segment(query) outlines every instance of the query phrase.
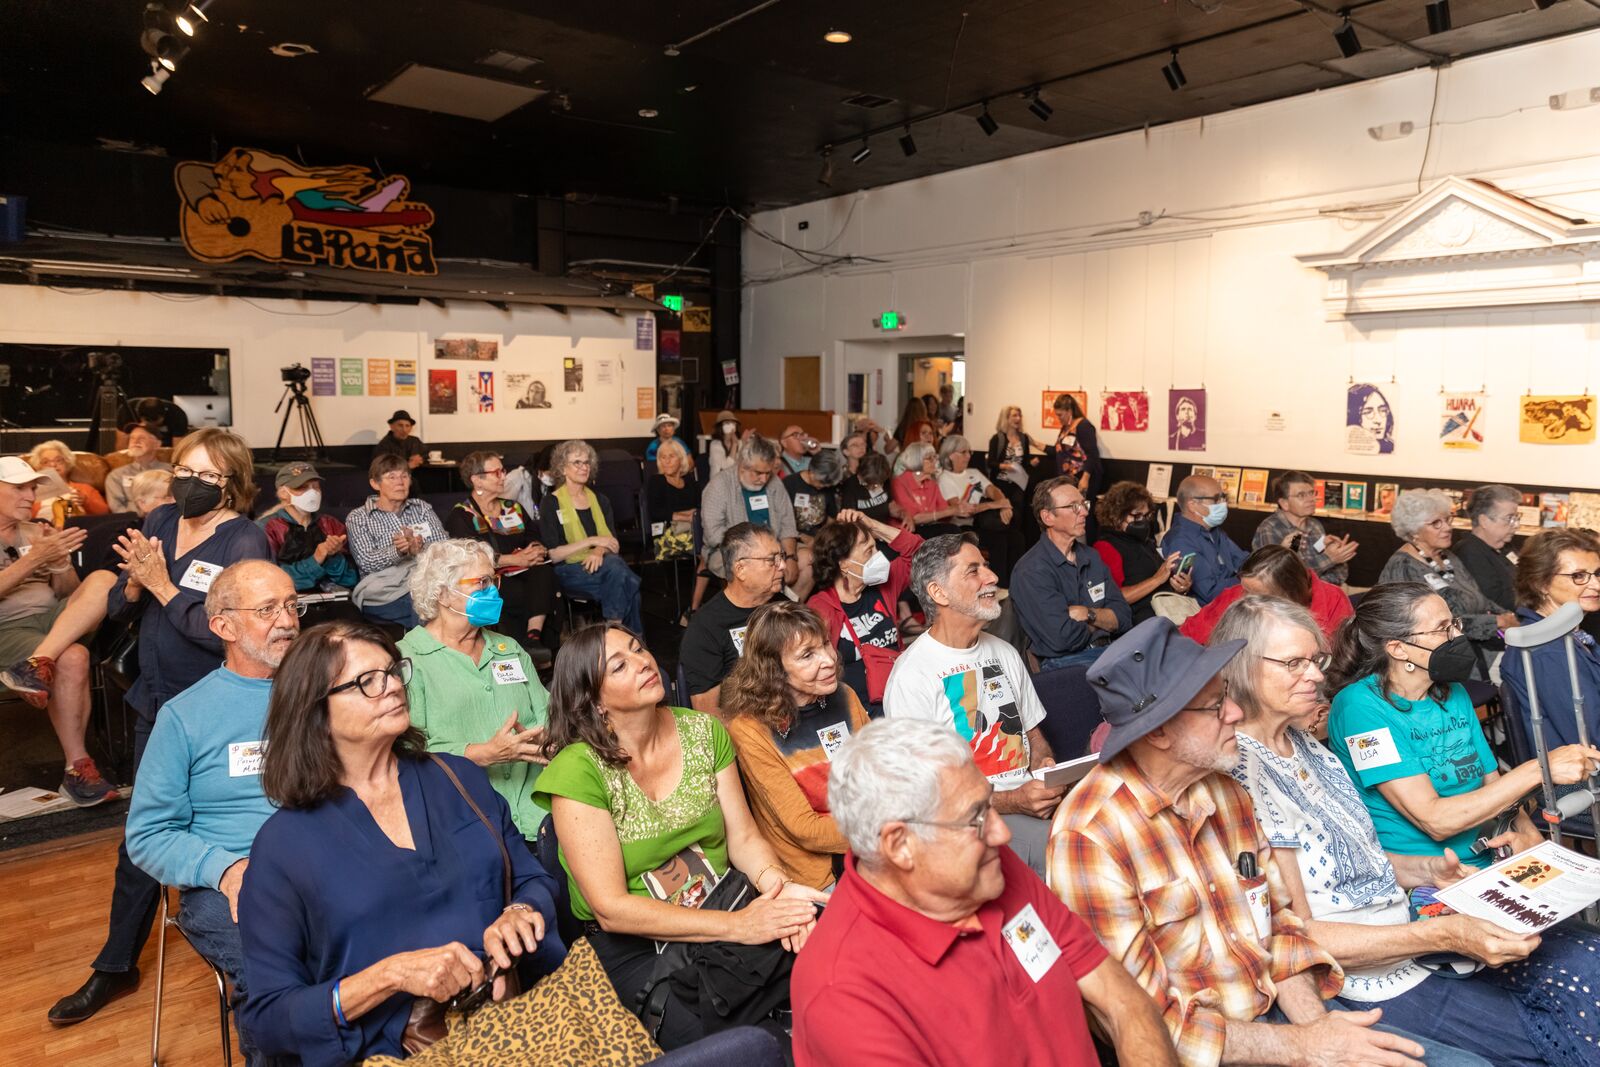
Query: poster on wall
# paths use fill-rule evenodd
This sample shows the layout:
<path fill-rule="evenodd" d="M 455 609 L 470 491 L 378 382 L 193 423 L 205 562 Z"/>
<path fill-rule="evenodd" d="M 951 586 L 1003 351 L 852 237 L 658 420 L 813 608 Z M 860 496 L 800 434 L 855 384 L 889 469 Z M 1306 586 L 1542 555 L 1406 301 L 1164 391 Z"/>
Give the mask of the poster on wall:
<path fill-rule="evenodd" d="M 563 357 L 563 392 L 578 393 L 583 392 L 583 368 L 582 359 L 577 357 Z"/>
<path fill-rule="evenodd" d="M 1179 451 L 1204 451 L 1206 447 L 1206 422 L 1207 402 L 1205 389 L 1171 389 L 1169 393 L 1168 410 L 1169 448 Z"/>
<path fill-rule="evenodd" d="M 334 396 L 337 392 L 335 362 L 334 358 L 324 357 L 313 357 L 311 361 L 312 379 L 312 396 Z"/>
<path fill-rule="evenodd" d="M 597 384 L 608 386 L 614 384 L 613 361 L 601 358 L 597 363 L 596 375 L 595 379 Z"/>
<path fill-rule="evenodd" d="M 1087 395 L 1085 390 L 1043 390 L 1041 396 L 1041 426 L 1046 429 L 1060 429 L 1061 423 L 1055 414 L 1054 405 L 1057 397 L 1064 394 L 1070 395 L 1076 400 L 1080 412 L 1086 417 L 1088 416 Z"/>
<path fill-rule="evenodd" d="M 434 341 L 434 354 L 436 359 L 485 361 L 493 361 L 498 359 L 498 341 L 472 338 L 455 338 L 447 339 L 439 338 Z"/>
<path fill-rule="evenodd" d="M 651 387 L 637 387 L 636 396 L 636 418 L 641 419 L 655 419 L 655 389 Z"/>
<path fill-rule="evenodd" d="M 1149 430 L 1149 397 L 1146 391 L 1108 391 L 1101 394 L 1102 407 L 1099 428 L 1106 430 L 1140 432 Z"/>
<path fill-rule="evenodd" d="M 1477 392 L 1473 393 L 1446 393 L 1442 395 L 1442 419 L 1439 440 L 1444 448 L 1454 450 L 1480 450 L 1484 441 L 1483 413 L 1486 402 L 1486 393 Z"/>
<path fill-rule="evenodd" d="M 394 365 L 394 391 L 396 396 L 417 396 L 417 368 L 415 360 L 395 360 Z"/>
<path fill-rule="evenodd" d="M 429 414 L 455 414 L 457 410 L 457 372 L 453 370 L 430 369 L 428 381 Z"/>
<path fill-rule="evenodd" d="M 685 332 L 697 332 L 701 333 L 710 332 L 711 328 L 711 311 L 709 307 L 692 306 L 683 308 L 682 315 L 682 327 Z"/>
<path fill-rule="evenodd" d="M 641 351 L 651 351 L 655 346 L 655 321 L 653 316 L 638 316 L 636 320 L 635 349 Z"/>
<path fill-rule="evenodd" d="M 1524 443 L 1569 445 L 1592 443 L 1595 439 L 1595 396 L 1585 395 L 1547 396 L 1527 395 L 1520 398 L 1519 440 Z"/>
<path fill-rule="evenodd" d="M 366 362 L 368 389 L 368 395 L 375 396 L 388 396 L 391 392 L 391 361 L 387 359 L 379 359 L 369 358 Z"/>
<path fill-rule="evenodd" d="M 681 333 L 677 330 L 662 330 L 659 336 L 658 359 L 661 363 L 668 364 L 676 363 L 680 360 L 681 346 Z"/>
<path fill-rule="evenodd" d="M 1352 454 L 1365 455 L 1390 454 L 1394 448 L 1394 420 L 1389 399 L 1383 388 L 1370 383 L 1357 383 L 1349 386 L 1347 392 L 1346 451 Z M 1387 388 L 1393 390 L 1392 382 Z"/>
<path fill-rule="evenodd" d="M 476 398 L 476 410 L 481 413 L 491 413 L 495 410 L 494 383 L 494 371 L 478 371 L 469 376 L 469 386 Z"/>
<path fill-rule="evenodd" d="M 509 373 L 505 376 L 507 397 L 514 398 L 515 407 L 520 410 L 547 409 L 552 406 L 546 395 L 547 388 L 544 382 L 530 373 Z"/>
<path fill-rule="evenodd" d="M 340 358 L 340 394 L 346 396 L 360 396 L 363 392 L 363 361 L 359 358 Z"/>

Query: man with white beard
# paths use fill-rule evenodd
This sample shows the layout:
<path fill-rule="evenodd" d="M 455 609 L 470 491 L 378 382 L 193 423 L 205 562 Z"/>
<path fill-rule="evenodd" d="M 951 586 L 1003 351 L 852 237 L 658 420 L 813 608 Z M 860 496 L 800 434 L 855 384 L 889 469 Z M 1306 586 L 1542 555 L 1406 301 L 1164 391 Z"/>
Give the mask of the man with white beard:
<path fill-rule="evenodd" d="M 975 762 L 994 788 L 993 805 L 1011 831 L 1012 850 L 1043 877 L 1050 821 L 1066 789 L 1047 787 L 1032 776 L 1032 769 L 1055 764 L 1051 748 L 1039 729 L 1045 714 L 1020 655 L 1012 646 L 982 629 L 1001 614 L 997 576 L 986 566 L 974 534 L 966 533 L 931 537 L 912 558 L 911 588 L 923 606 L 928 628 L 896 660 L 884 693 L 885 715 L 923 718 L 952 727 L 970 746 Z"/>

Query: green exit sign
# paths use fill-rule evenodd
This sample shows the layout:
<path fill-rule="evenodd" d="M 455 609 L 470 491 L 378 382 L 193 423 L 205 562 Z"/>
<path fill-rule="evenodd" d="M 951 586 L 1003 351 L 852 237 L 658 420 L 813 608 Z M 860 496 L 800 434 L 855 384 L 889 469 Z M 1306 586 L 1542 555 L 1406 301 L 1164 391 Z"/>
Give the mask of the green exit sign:
<path fill-rule="evenodd" d="M 887 311 L 880 314 L 873 322 L 876 327 L 883 330 L 900 330 L 906 327 L 907 321 L 901 313 L 894 311 Z"/>
<path fill-rule="evenodd" d="M 661 299 L 661 303 L 663 307 L 674 312 L 682 313 L 684 303 L 684 298 L 680 295 L 664 295 Z"/>

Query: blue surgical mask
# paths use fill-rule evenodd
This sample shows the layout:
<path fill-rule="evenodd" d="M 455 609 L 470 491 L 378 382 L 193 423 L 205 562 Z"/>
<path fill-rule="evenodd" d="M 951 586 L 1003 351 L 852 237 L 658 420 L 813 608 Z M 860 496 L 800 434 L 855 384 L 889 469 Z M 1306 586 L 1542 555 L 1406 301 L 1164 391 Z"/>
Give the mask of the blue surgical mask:
<path fill-rule="evenodd" d="M 490 585 L 488 588 L 477 590 L 465 598 L 465 611 L 461 612 L 470 624 L 477 627 L 493 626 L 499 622 L 503 607 L 503 601 L 498 588 Z"/>
<path fill-rule="evenodd" d="M 1224 522 L 1228 514 L 1228 504 L 1224 501 L 1217 501 L 1210 505 L 1205 518 L 1205 523 L 1208 528 L 1217 528 Z"/>

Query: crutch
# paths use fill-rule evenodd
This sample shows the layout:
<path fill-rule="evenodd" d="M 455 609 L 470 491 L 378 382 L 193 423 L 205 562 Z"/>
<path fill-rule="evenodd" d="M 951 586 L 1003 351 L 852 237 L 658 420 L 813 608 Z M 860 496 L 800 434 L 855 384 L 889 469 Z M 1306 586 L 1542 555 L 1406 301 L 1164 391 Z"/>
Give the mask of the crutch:
<path fill-rule="evenodd" d="M 1558 835 L 1560 822 L 1582 811 L 1587 803 L 1596 832 L 1600 832 L 1600 782 L 1592 769 L 1586 790 L 1580 790 L 1557 801 L 1549 764 L 1548 751 L 1543 731 L 1543 721 L 1530 651 L 1558 640 L 1564 641 L 1579 742 L 1587 747 L 1590 743 L 1582 693 L 1579 683 L 1573 634 L 1584 616 L 1581 605 L 1574 601 L 1567 603 L 1539 622 L 1511 628 L 1505 632 L 1504 640 L 1511 649 L 1520 650 L 1528 689 L 1530 723 L 1542 781 L 1543 808 L 1540 814 L 1553 836 Z"/>

